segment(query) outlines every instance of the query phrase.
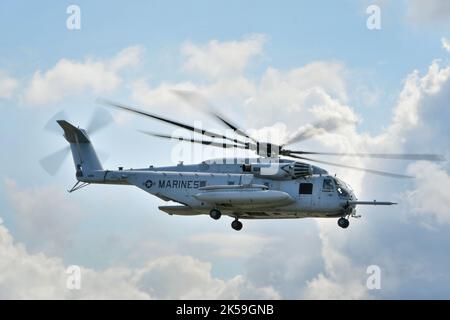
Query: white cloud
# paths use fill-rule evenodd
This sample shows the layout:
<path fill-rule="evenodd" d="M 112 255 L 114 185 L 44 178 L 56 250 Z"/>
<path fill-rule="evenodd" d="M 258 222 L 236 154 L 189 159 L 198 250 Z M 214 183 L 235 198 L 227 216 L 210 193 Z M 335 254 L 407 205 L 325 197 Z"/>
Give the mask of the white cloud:
<path fill-rule="evenodd" d="M 250 59 L 255 56 L 261 54 L 263 45 L 265 41 L 265 36 L 261 35 L 253 35 L 243 40 L 237 41 L 220 42 L 216 40 L 212 40 L 202 47 L 189 42 L 183 45 L 180 52 L 187 57 L 183 68 L 187 71 L 204 75 L 210 78 L 215 79 L 225 77 L 231 77 L 241 74 L 247 66 Z"/>
<path fill-rule="evenodd" d="M 133 46 L 124 49 L 119 52 L 116 56 L 109 61 L 109 65 L 112 70 L 116 71 L 120 71 L 128 68 L 132 68 L 138 66 L 141 61 L 143 53 L 143 48 L 139 46 Z"/>
<path fill-rule="evenodd" d="M 0 299 L 152 299 L 237 299 L 251 297 L 257 299 L 279 299 L 279 295 L 272 287 L 256 287 L 242 276 L 238 275 L 228 280 L 224 280 L 211 276 L 211 264 L 199 261 L 192 257 L 176 255 L 156 258 L 140 268 L 111 268 L 101 271 L 81 267 L 81 290 L 69 290 L 66 286 L 67 279 L 66 268 L 60 258 L 52 258 L 42 253 L 30 254 L 22 244 L 15 243 L 13 238 L 0 219 Z"/>
<path fill-rule="evenodd" d="M 82 270 L 82 290 L 68 290 L 66 286 L 67 277 L 66 268 L 59 258 L 51 258 L 42 253 L 30 254 L 23 244 L 15 243 L 13 238 L 0 219 L 0 299 L 55 299 L 88 298 L 98 299 L 109 298 L 150 298 L 147 294 L 135 288 L 134 284 L 127 279 L 130 275 L 125 271 L 119 269 L 99 272 L 84 268 Z"/>
<path fill-rule="evenodd" d="M 260 80 L 251 80 L 244 75 L 241 70 L 234 72 L 234 78 L 220 78 L 206 84 L 199 84 L 194 82 L 162 83 L 155 87 L 150 87 L 146 81 L 141 79 L 132 84 L 132 98 L 140 105 L 145 106 L 156 112 L 175 113 L 198 118 L 198 114 L 192 114 L 193 109 L 188 107 L 173 93 L 173 89 L 193 91 L 200 94 L 220 109 L 225 111 L 243 127 L 259 129 L 263 126 L 271 126 L 276 122 L 286 123 L 289 130 L 296 130 L 301 126 L 316 119 L 345 118 L 349 123 L 358 121 L 356 115 L 345 103 L 348 99 L 346 90 L 345 69 L 343 65 L 337 62 L 325 62 L 317 61 L 300 68 L 286 71 L 279 70 L 269 67 L 264 73 Z M 203 54 L 208 55 L 208 50 L 204 49 Z M 232 64 L 233 60 L 224 64 Z M 224 43 L 217 43 L 218 47 Z"/>
<path fill-rule="evenodd" d="M 339 230 L 334 230 L 336 226 L 329 228 L 326 221 L 317 221 L 321 230 L 322 254 L 325 265 L 325 271 L 318 274 L 309 284 L 305 296 L 312 298 L 365 298 L 370 297 L 364 283 L 368 276 L 364 274 L 366 266 L 358 262 L 359 256 L 353 252 L 349 252 L 348 246 L 355 250 L 370 250 L 369 261 L 382 265 L 385 279 L 382 294 L 386 295 L 407 285 L 408 281 L 424 281 L 430 283 L 435 280 L 427 278 L 427 274 L 436 268 L 416 256 L 403 257 L 402 252 L 417 251 L 416 245 L 408 240 L 396 239 L 398 250 L 384 249 L 388 242 L 378 239 L 376 244 L 359 243 L 364 233 L 364 242 L 374 241 L 370 233 L 380 236 L 390 236 L 392 242 L 393 234 L 383 234 L 383 228 L 389 226 L 389 230 L 396 230 L 408 223 L 432 226 L 437 233 L 441 231 L 440 227 L 448 224 L 450 220 L 449 204 L 450 199 L 442 186 L 450 184 L 450 178 L 445 163 L 439 165 L 426 162 L 418 162 L 410 165 L 406 172 L 415 176 L 409 191 L 402 194 L 407 183 L 403 181 L 377 181 L 376 185 L 372 185 L 372 176 L 362 174 L 357 180 L 352 170 L 345 173 L 345 181 L 350 180 L 358 193 L 378 195 L 390 199 L 395 196 L 400 200 L 400 204 L 407 213 L 400 215 L 400 209 L 388 210 L 398 216 L 387 218 L 370 218 L 372 223 L 370 226 L 361 221 L 354 221 L 360 225 L 349 228 L 364 228 L 354 233 L 348 233 L 341 237 L 337 236 Z M 407 77 L 394 110 L 391 122 L 387 129 L 377 135 L 372 136 L 352 130 L 346 131 L 345 138 L 341 136 L 336 139 L 317 139 L 320 143 L 332 148 L 337 144 L 347 141 L 358 150 L 370 150 L 370 152 L 401 152 L 422 153 L 429 152 L 448 153 L 448 141 L 449 132 L 447 122 L 449 112 L 446 103 L 450 94 L 450 66 L 440 66 L 440 61 L 433 61 L 425 74 L 421 75 L 419 71 L 414 71 Z M 387 162 L 384 168 L 396 172 L 406 171 L 403 163 Z M 377 215 L 380 209 L 359 207 L 359 212 Z M 418 295 L 426 289 L 416 287 L 410 294 Z M 404 271 L 403 259 L 409 259 L 408 272 Z M 374 162 L 364 160 L 361 165 L 371 167 Z M 424 237 L 417 228 L 413 237 Z M 383 250 L 382 254 L 376 254 L 376 250 Z M 351 240 L 358 244 L 352 245 Z"/>
<path fill-rule="evenodd" d="M 188 115 L 191 110 L 188 108 L 180 107 L 180 101 L 172 90 L 192 90 L 197 87 L 190 82 L 184 82 L 172 84 L 173 83 L 162 83 L 153 89 L 145 79 L 138 79 L 133 82 L 131 86 L 132 88 L 131 98 L 141 106 L 146 107 L 157 112 L 163 112 L 166 114 L 174 113 Z"/>
<path fill-rule="evenodd" d="M 144 79 L 138 79 L 131 84 L 132 92 L 131 97 L 138 105 L 143 106 L 154 112 L 172 116 L 182 117 L 186 116 L 196 120 L 200 120 L 204 114 L 199 113 L 200 108 L 193 107 L 188 105 L 175 94 L 173 90 L 190 91 L 198 93 L 205 97 L 217 107 L 221 106 L 229 112 L 233 112 L 237 111 L 236 106 L 240 104 L 255 91 L 255 85 L 250 80 L 243 76 L 239 76 L 231 79 L 222 79 L 206 84 L 200 84 L 188 81 L 175 83 L 165 82 L 161 83 L 154 87 L 150 86 L 148 82 Z M 241 117 L 243 113 L 238 113 Z"/>
<path fill-rule="evenodd" d="M 44 252 L 48 254 L 62 254 L 72 243 L 72 236 L 82 215 L 81 209 L 68 201 L 64 193 L 51 187 L 45 187 L 30 189 L 20 189 L 13 180 L 7 179 L 5 183 L 6 194 L 11 204 L 17 226 L 18 238 L 22 241 L 27 243 L 30 249 L 34 252 Z"/>
<path fill-rule="evenodd" d="M 281 294 L 283 299 L 297 299 L 302 298 L 306 295 L 305 291 L 308 281 L 316 277 L 319 272 L 323 269 L 323 259 L 320 254 L 321 250 L 321 240 L 318 235 L 319 231 L 314 221 L 309 219 L 301 219 L 303 220 L 279 221 L 260 221 L 260 233 L 268 238 L 272 238 L 275 240 L 265 244 L 253 253 L 249 253 L 245 264 L 247 271 L 247 275 L 253 284 L 260 286 L 270 286 L 274 288 Z"/>
<path fill-rule="evenodd" d="M 148 264 L 136 274 L 135 280 L 144 291 L 152 293 L 155 298 L 162 299 L 230 299 L 251 298 L 260 299 L 265 298 L 274 299 L 279 298 L 278 293 L 270 287 L 256 288 L 242 276 L 238 275 L 227 281 L 211 277 L 211 264 L 199 261 L 189 256 L 171 256 L 157 259 Z"/>
<path fill-rule="evenodd" d="M 444 22 L 448 22 L 450 15 L 450 2 L 446 0 L 429 0 L 425 1 L 421 0 L 410 0 L 406 2 L 407 4 L 407 15 L 409 19 L 416 23 L 429 23 Z"/>
<path fill-rule="evenodd" d="M 408 75 L 394 110 L 392 122 L 384 134 L 379 136 L 380 140 L 387 146 L 404 149 L 420 149 L 424 152 L 436 151 L 440 153 L 448 151 L 447 146 L 441 138 L 449 134 L 447 125 L 444 120 L 450 115 L 450 111 L 446 106 L 446 101 L 450 93 L 450 66 L 441 66 L 440 61 L 433 61 L 429 67 L 427 73 L 421 76 L 417 69 Z"/>
<path fill-rule="evenodd" d="M 209 233 L 207 234 L 203 234 L 193 235 L 188 238 L 189 242 L 195 245 L 203 247 L 207 250 L 218 256 L 231 258 L 236 257 L 246 257 L 259 252 L 263 247 L 275 241 L 273 238 L 261 235 L 243 234 L 235 235 L 232 237 L 225 233 Z"/>
<path fill-rule="evenodd" d="M 446 187 L 450 186 L 450 175 L 442 168 L 435 164 L 424 162 L 413 163 L 409 168 L 408 172 L 415 176 L 414 187 L 412 190 L 406 192 L 406 198 L 410 206 L 414 212 L 420 215 L 421 219 L 427 223 L 438 224 L 450 224 L 450 195 Z"/>
<path fill-rule="evenodd" d="M 447 39 L 443 37 L 441 40 L 442 46 L 446 51 L 450 53 L 450 43 Z"/>
<path fill-rule="evenodd" d="M 58 61 L 55 66 L 44 72 L 40 71 L 36 71 L 28 87 L 25 92 L 25 102 L 40 105 L 55 102 L 66 96 L 81 94 L 88 92 L 99 93 L 110 92 L 115 89 L 121 84 L 122 80 L 119 73 L 126 69 L 134 67 L 140 62 L 142 51 L 141 47 L 130 47 L 123 50 L 110 60 L 101 60 L 87 59 L 83 62 L 76 61 L 65 59 Z"/>
<path fill-rule="evenodd" d="M 13 93 L 18 86 L 18 81 L 15 79 L 9 76 L 4 72 L 0 70 L 0 98 L 10 98 Z"/>
<path fill-rule="evenodd" d="M 364 268 L 356 266 L 350 257 L 345 255 L 344 249 L 347 242 L 346 235 L 337 233 L 335 221 L 318 221 L 320 231 L 321 247 L 321 253 L 324 263 L 325 269 L 325 273 L 320 273 L 314 278 L 308 282 L 303 297 L 309 299 L 365 299 L 370 298 L 365 281 L 366 277 Z"/>
<path fill-rule="evenodd" d="M 345 104 L 347 97 L 345 75 L 345 69 L 342 64 L 335 62 L 313 62 L 303 67 L 290 70 L 285 72 L 269 67 L 263 75 L 259 85 L 255 84 L 255 90 L 249 94 L 244 104 L 244 108 L 253 125 L 259 125 L 272 123 L 276 121 L 286 122 L 292 128 L 296 129 L 301 125 L 312 121 L 314 117 L 311 113 L 321 108 L 331 109 L 326 106 L 334 103 L 333 109 L 339 106 L 340 110 L 336 110 L 337 113 L 345 112 L 348 116 L 350 109 Z M 350 120 L 356 117 L 352 115 Z"/>

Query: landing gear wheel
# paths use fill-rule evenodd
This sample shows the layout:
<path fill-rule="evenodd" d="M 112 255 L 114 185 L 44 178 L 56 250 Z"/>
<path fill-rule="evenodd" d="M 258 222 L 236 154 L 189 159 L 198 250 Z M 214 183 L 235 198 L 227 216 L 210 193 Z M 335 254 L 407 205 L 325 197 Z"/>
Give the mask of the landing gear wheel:
<path fill-rule="evenodd" d="M 231 227 L 235 230 L 238 231 L 242 229 L 243 225 L 240 221 L 236 220 L 235 220 L 231 223 Z"/>
<path fill-rule="evenodd" d="M 346 228 L 349 226 L 349 220 L 343 217 L 342 217 L 338 219 L 338 224 L 340 227 L 345 229 Z"/>
<path fill-rule="evenodd" d="M 209 214 L 212 219 L 216 220 L 220 219 L 221 215 L 221 212 L 217 209 L 212 209 Z"/>

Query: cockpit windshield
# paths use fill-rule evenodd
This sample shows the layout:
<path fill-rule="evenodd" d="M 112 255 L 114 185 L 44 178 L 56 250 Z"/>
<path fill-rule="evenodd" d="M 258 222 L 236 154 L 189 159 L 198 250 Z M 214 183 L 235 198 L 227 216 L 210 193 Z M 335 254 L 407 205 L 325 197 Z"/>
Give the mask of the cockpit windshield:
<path fill-rule="evenodd" d="M 336 178 L 334 178 L 338 195 L 342 198 L 351 198 L 351 190 L 349 186 L 344 182 Z"/>

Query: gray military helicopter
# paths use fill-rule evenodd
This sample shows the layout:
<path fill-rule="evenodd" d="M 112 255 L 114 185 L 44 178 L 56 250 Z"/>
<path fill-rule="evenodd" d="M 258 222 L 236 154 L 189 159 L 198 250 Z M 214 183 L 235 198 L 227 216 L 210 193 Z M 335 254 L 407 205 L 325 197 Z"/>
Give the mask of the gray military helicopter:
<path fill-rule="evenodd" d="M 143 131 L 143 133 L 160 138 L 169 139 L 221 148 L 232 148 L 248 150 L 256 153 L 258 157 L 252 158 L 225 158 L 204 161 L 198 164 L 143 168 L 139 169 L 125 169 L 121 166 L 116 170 L 107 170 L 103 168 L 95 151 L 89 136 L 90 130 L 81 129 L 62 119 L 56 121 L 64 132 L 64 136 L 70 146 L 76 171 L 77 182 L 69 192 L 73 192 L 90 184 L 133 185 L 165 201 L 178 203 L 178 205 L 159 206 L 159 209 L 171 215 L 191 216 L 205 214 L 218 221 L 223 214 L 233 218 L 231 225 L 234 230 L 242 230 L 242 219 L 288 219 L 312 217 L 317 218 L 336 218 L 339 226 L 344 229 L 349 226 L 349 217 L 361 217 L 356 214 L 356 205 L 393 205 L 397 203 L 386 201 L 359 201 L 349 185 L 321 168 L 307 163 L 312 162 L 342 167 L 394 178 L 412 178 L 409 176 L 357 167 L 309 158 L 304 155 L 348 156 L 387 159 L 443 161 L 442 156 L 431 154 L 377 154 L 314 152 L 286 149 L 287 145 L 308 139 L 327 130 L 334 129 L 337 125 L 329 122 L 318 122 L 281 145 L 258 141 L 227 119 L 216 112 L 211 111 L 212 115 L 237 135 L 230 137 L 206 130 L 201 130 L 185 123 L 173 120 L 136 108 L 105 100 L 100 103 L 128 112 L 163 122 L 201 136 L 201 138 L 188 138 Z M 44 167 L 53 160 L 54 155 L 42 160 Z M 105 122 L 100 122 L 100 126 L 104 126 Z"/>

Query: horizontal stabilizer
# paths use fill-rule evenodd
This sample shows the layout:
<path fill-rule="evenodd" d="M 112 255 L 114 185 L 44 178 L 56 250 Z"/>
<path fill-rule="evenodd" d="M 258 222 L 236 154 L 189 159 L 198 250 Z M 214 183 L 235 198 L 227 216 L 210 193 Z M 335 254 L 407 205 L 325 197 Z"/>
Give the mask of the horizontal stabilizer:
<path fill-rule="evenodd" d="M 83 130 L 76 127 L 65 120 L 57 120 L 57 122 L 61 127 L 64 131 L 64 135 L 66 139 L 69 143 L 90 143 L 90 141 L 87 135 Z"/>

